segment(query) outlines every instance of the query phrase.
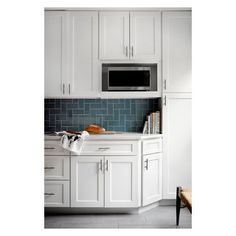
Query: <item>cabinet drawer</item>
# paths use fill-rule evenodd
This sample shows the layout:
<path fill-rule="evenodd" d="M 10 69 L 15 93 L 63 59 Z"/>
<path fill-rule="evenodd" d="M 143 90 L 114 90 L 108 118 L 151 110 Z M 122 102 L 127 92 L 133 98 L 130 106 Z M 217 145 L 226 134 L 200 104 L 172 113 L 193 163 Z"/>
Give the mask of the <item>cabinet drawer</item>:
<path fill-rule="evenodd" d="M 159 139 L 145 140 L 143 142 L 143 152 L 144 156 L 146 154 L 150 154 L 155 153 L 162 152 L 162 138 L 157 138 Z"/>
<path fill-rule="evenodd" d="M 45 140 L 45 148 L 44 146 L 45 151 L 45 155 L 69 155 L 69 151 L 68 151 L 64 149 L 60 146 L 60 140 Z"/>
<path fill-rule="evenodd" d="M 88 142 L 85 141 L 83 148 L 81 152 L 81 155 L 137 155 L 138 151 L 138 142 L 126 141 L 86 141 Z M 72 153 L 72 155 L 76 155 L 76 153 Z"/>
<path fill-rule="evenodd" d="M 69 166 L 70 160 L 69 156 L 45 156 L 44 171 L 45 179 L 52 180 L 69 180 L 70 172 L 70 170 Z"/>
<path fill-rule="evenodd" d="M 70 206 L 69 197 L 69 181 L 45 181 L 45 190 L 44 194 L 45 202 L 45 207 L 68 207 Z"/>

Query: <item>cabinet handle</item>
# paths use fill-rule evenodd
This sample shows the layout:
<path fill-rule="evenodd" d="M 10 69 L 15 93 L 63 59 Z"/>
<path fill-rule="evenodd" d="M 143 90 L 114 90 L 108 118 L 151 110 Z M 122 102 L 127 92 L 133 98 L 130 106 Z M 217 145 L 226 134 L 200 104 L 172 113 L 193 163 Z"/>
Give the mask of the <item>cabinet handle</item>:
<path fill-rule="evenodd" d="M 148 170 L 148 159 L 146 159 L 145 162 L 146 162 L 145 169 Z"/>
<path fill-rule="evenodd" d="M 45 147 L 44 149 L 48 150 L 52 150 L 56 148 L 54 147 Z"/>
<path fill-rule="evenodd" d="M 69 86 L 69 95 L 70 93 L 70 89 L 71 91 L 70 87 L 70 83 Z"/>
<path fill-rule="evenodd" d="M 55 195 L 55 193 L 44 193 L 45 196 L 51 196 Z"/>
<path fill-rule="evenodd" d="M 167 82 L 167 81 L 168 80 L 164 79 L 164 88 L 166 91 L 167 86 L 166 88 Z"/>
<path fill-rule="evenodd" d="M 45 170 L 55 169 L 55 167 L 44 167 Z"/>
<path fill-rule="evenodd" d="M 101 147 L 99 148 L 98 149 L 98 150 L 103 151 L 109 150 L 111 148 L 107 147 Z"/>
<path fill-rule="evenodd" d="M 128 57 L 128 46 L 125 47 L 126 57 Z"/>
<path fill-rule="evenodd" d="M 100 160 L 100 170 L 103 171 L 103 162 L 104 161 Z"/>
<path fill-rule="evenodd" d="M 166 94 L 164 97 L 164 104 L 166 107 Z"/>
<path fill-rule="evenodd" d="M 106 160 L 106 161 L 106 169 L 108 172 L 109 164 L 108 160 Z"/>
<path fill-rule="evenodd" d="M 132 45 L 131 50 L 131 55 L 133 58 L 134 54 L 134 49 Z"/>
<path fill-rule="evenodd" d="M 63 94 L 65 94 L 65 84 L 63 82 Z"/>

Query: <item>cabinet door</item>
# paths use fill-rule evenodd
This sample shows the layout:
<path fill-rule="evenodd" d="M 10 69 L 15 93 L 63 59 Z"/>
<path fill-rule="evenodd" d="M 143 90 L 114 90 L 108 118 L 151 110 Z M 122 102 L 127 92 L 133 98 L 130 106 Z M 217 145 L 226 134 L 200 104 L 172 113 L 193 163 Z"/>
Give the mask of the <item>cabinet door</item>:
<path fill-rule="evenodd" d="M 138 194 L 138 157 L 122 156 L 114 157 L 110 156 L 105 158 L 105 207 L 139 207 Z"/>
<path fill-rule="evenodd" d="M 191 188 L 191 95 L 177 94 L 169 94 L 164 97 L 164 101 L 166 100 L 163 107 L 163 199 L 175 199 L 176 189 L 177 186 L 181 186 L 184 188 Z"/>
<path fill-rule="evenodd" d="M 69 32 L 70 37 L 69 50 L 69 61 L 70 73 L 69 77 L 70 79 L 66 87 L 66 92 L 69 96 L 78 97 L 98 97 L 98 87 L 98 12 L 92 11 L 79 12 L 77 11 L 73 11 L 69 13 Z"/>
<path fill-rule="evenodd" d="M 100 12 L 99 15 L 99 55 L 100 59 L 128 59 L 129 57 L 129 12 L 111 12 L 107 11 L 109 12 Z"/>
<path fill-rule="evenodd" d="M 102 171 L 103 165 L 103 157 L 93 157 L 73 156 L 71 159 L 71 207 L 104 207 L 104 196 L 103 192 L 104 190 L 104 186 L 103 182 L 104 180 L 103 169 Z"/>
<path fill-rule="evenodd" d="M 143 206 L 145 206 L 152 203 L 162 199 L 162 155 L 161 153 L 157 153 L 155 154 L 147 155 L 143 156 L 143 197 Z"/>
<path fill-rule="evenodd" d="M 64 55 L 66 48 L 66 36 L 65 32 L 66 28 L 66 16 L 65 12 L 59 11 L 46 11 L 45 14 L 45 97 L 59 97 L 63 96 L 63 91 L 65 94 L 65 87 L 64 80 L 66 77 L 66 70 L 64 61 L 65 59 Z"/>
<path fill-rule="evenodd" d="M 159 60 L 161 55 L 161 17 L 160 12 L 131 12 L 130 15 L 130 59 L 138 59 Z"/>
<path fill-rule="evenodd" d="M 163 15 L 163 78 L 164 88 L 165 92 L 191 92 L 191 12 L 185 11 L 181 12 L 164 12 Z"/>

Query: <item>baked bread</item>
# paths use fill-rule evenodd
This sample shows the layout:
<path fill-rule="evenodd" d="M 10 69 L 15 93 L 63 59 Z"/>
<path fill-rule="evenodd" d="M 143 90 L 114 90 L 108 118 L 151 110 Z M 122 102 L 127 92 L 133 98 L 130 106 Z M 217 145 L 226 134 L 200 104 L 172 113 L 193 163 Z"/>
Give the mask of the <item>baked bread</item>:
<path fill-rule="evenodd" d="M 92 124 L 88 126 L 85 128 L 85 132 L 86 131 L 90 133 L 95 133 L 99 134 L 105 132 L 105 129 L 102 127 L 98 125 Z"/>

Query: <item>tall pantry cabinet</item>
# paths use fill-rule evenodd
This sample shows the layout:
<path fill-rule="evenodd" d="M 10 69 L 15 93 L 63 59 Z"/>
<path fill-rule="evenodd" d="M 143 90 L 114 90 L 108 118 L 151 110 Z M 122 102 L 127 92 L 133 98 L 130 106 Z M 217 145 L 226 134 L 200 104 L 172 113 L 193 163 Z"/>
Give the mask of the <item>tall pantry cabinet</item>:
<path fill-rule="evenodd" d="M 163 199 L 175 199 L 176 187 L 181 186 L 187 188 L 191 188 L 191 11 L 167 11 L 162 13 L 162 38 L 163 72 L 162 70 L 163 78 Z"/>

